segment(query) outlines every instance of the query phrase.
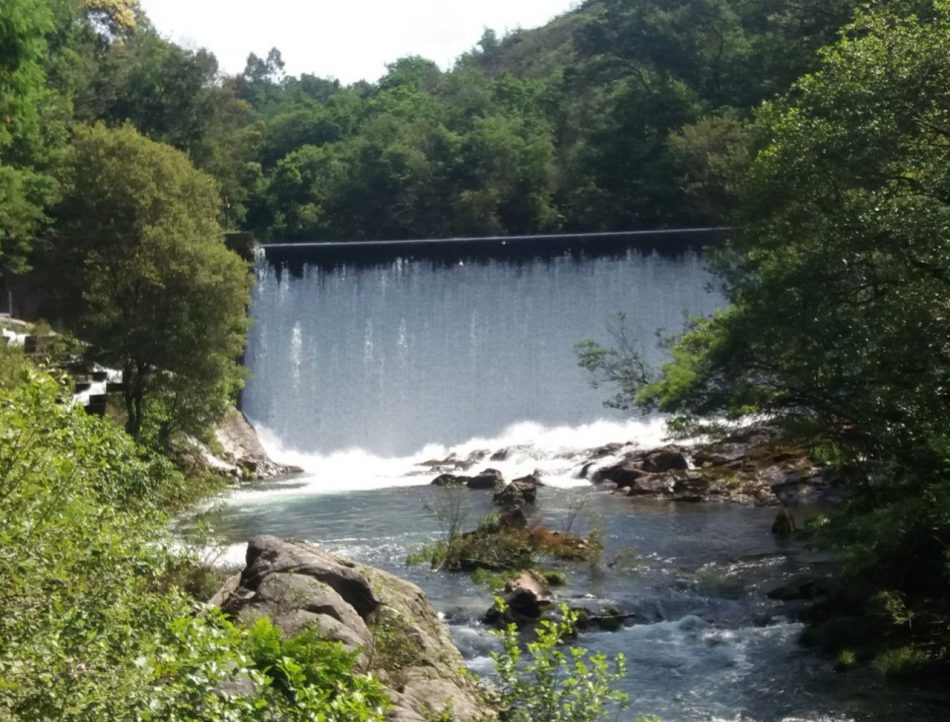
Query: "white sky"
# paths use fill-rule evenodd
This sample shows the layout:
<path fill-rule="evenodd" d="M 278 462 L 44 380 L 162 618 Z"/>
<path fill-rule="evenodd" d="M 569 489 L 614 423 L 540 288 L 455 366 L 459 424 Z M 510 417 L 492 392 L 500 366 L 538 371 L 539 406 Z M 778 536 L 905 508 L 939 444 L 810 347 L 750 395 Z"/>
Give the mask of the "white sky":
<path fill-rule="evenodd" d="M 322 77 L 335 77 L 347 84 L 362 79 L 375 81 L 385 73 L 385 64 L 409 54 L 423 55 L 447 69 L 461 53 L 475 46 L 486 26 L 502 34 L 507 30 L 536 27 L 577 5 L 579 0 L 139 0 L 159 32 L 185 47 L 205 47 L 215 53 L 222 69 L 230 73 L 241 72 L 250 51 L 264 57 L 272 46 L 281 50 L 288 74 L 312 73 Z"/>

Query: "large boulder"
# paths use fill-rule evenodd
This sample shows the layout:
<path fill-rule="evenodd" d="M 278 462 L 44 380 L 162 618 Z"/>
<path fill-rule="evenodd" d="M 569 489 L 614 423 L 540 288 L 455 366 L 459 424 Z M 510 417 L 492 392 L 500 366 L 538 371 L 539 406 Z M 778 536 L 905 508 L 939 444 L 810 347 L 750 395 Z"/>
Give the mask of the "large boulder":
<path fill-rule="evenodd" d="M 627 485 L 627 496 L 654 496 L 669 497 L 673 495 L 676 478 L 667 475 L 652 474 L 648 474 L 638 478 Z"/>
<path fill-rule="evenodd" d="M 543 485 L 535 475 L 530 475 L 516 479 L 495 494 L 493 498 L 494 503 L 504 507 L 509 507 L 519 505 L 523 503 L 532 504 L 536 502 L 538 488 Z"/>
<path fill-rule="evenodd" d="M 495 713 L 484 704 L 479 687 L 461 672 L 465 663 L 422 591 L 417 586 L 381 570 L 359 564 L 328 553 L 306 542 L 283 540 L 270 536 L 259 536 L 249 542 L 245 570 L 228 581 L 211 601 L 232 617 L 244 624 L 266 615 L 289 636 L 311 627 L 318 627 L 325 636 L 361 653 L 361 666 L 379 676 L 394 704 L 388 717 L 395 722 L 421 722 L 447 709 L 459 722 L 493 719 Z"/>
<path fill-rule="evenodd" d="M 682 450 L 675 447 L 665 447 L 652 451 L 646 455 L 642 464 L 642 469 L 647 472 L 656 473 L 671 471 L 684 470 L 688 469 L 689 465 L 686 457 Z"/>
<path fill-rule="evenodd" d="M 241 470 L 244 477 L 260 480 L 301 473 L 304 471 L 298 467 L 280 464 L 272 460 L 262 445 L 254 428 L 243 414 L 236 412 L 228 415 L 215 430 L 216 441 L 222 450 L 223 459 Z"/>
<path fill-rule="evenodd" d="M 595 482 L 613 482 L 619 488 L 629 487 L 639 479 L 650 475 L 649 472 L 643 470 L 640 465 L 640 461 L 628 460 L 597 470 L 591 479 Z"/>
<path fill-rule="evenodd" d="M 487 468 L 482 471 L 478 474 L 468 479 L 467 485 L 469 489 L 482 490 L 492 490 L 504 486 L 505 482 L 504 478 L 501 472 L 495 469 Z"/>
<path fill-rule="evenodd" d="M 486 614 L 484 620 L 487 624 L 502 625 L 512 622 L 523 624 L 534 622 L 540 619 L 544 611 L 554 600 L 549 583 L 539 574 L 532 570 L 524 570 L 516 577 L 506 582 L 504 598 L 505 608 L 504 612 L 493 606 Z"/>
<path fill-rule="evenodd" d="M 466 486 L 470 478 L 471 477 L 463 476 L 459 476 L 448 473 L 442 473 L 431 482 L 431 485 L 443 487 L 448 486 Z"/>

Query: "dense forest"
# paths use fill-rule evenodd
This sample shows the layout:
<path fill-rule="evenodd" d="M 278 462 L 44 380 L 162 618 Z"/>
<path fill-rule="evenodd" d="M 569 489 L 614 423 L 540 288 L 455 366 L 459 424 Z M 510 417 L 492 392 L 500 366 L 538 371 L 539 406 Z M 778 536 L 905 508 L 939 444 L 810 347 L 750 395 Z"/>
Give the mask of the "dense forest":
<path fill-rule="evenodd" d="M 88 354 L 124 374 L 123 430 L 60 402 L 62 387 L 15 352 L 0 348 L 0 677 L 0 719 L 307 719 L 382 720 L 386 703 L 375 680 L 355 671 L 356 659 L 313 637 L 282 641 L 266 623 L 247 630 L 209 612 L 193 614 L 199 572 L 168 543 L 165 518 L 218 487 L 203 478 L 190 478 L 168 461 L 181 438 L 205 438 L 239 388 L 250 281 L 245 264 L 224 246 L 224 230 L 252 231 L 261 241 L 348 240 L 730 224 L 738 230 L 715 260 L 731 307 L 671 342 L 671 363 L 652 371 L 629 353 L 588 344 L 581 362 L 620 390 L 615 403 L 673 414 L 679 430 L 716 432 L 708 420 L 765 417 L 839 470 L 853 496 L 846 513 L 817 520 L 807 534 L 841 555 L 842 571 L 811 623 L 811 638 L 845 663 L 876 658 L 883 669 L 909 675 L 945 667 L 950 654 L 950 437 L 948 433 L 950 206 L 950 1 L 877 0 L 859 8 L 846 0 L 590 0 L 542 28 L 499 36 L 490 30 L 446 72 L 421 56 L 396 59 L 378 82 L 347 85 L 313 75 L 285 76 L 280 51 L 250 57 L 240 76 L 222 74 L 211 52 L 183 48 L 161 37 L 133 0 L 0 0 L 0 267 L 7 282 L 29 272 L 45 316 L 90 344 Z M 252 693 L 234 698 L 220 694 L 220 683 L 236 674 L 252 680 Z"/>
<path fill-rule="evenodd" d="M 723 223 L 735 202 L 737 175 L 745 156 L 746 125 L 755 107 L 816 66 L 816 49 L 830 42 L 851 13 L 852 2 L 683 0 L 668 2 L 592 0 L 544 27 L 499 37 L 490 29 L 450 72 L 419 56 L 397 59 L 378 82 L 349 85 L 311 75 L 285 76 L 279 49 L 262 58 L 251 54 L 242 75 L 222 76 L 212 53 L 184 49 L 164 39 L 132 3 L 52 0 L 45 11 L 14 15 L 38 31 L 23 50 L 37 57 L 21 70 L 18 93 L 33 106 L 17 131 L 17 153 L 6 160 L 31 169 L 31 186 L 22 188 L 18 216 L 6 227 L 26 231 L 54 196 L 50 178 L 73 123 L 131 124 L 146 137 L 176 147 L 220 183 L 223 221 L 228 228 L 252 230 L 262 239 L 301 240 L 431 237 L 554 230 L 615 230 Z"/>

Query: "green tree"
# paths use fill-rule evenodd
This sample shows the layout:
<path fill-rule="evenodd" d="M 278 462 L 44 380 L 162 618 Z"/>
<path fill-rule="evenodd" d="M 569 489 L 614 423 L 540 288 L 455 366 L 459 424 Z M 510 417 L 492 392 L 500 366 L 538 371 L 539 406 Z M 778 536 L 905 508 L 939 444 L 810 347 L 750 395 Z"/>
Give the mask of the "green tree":
<path fill-rule="evenodd" d="M 697 321 L 672 347 L 673 359 L 653 382 L 620 389 L 635 403 L 681 414 L 686 421 L 764 413 L 855 472 L 848 512 L 823 529 L 823 534 L 840 548 L 851 572 L 842 591 L 849 614 L 876 615 L 872 601 L 883 591 L 906 606 L 907 614 L 883 616 L 885 628 L 865 635 L 879 643 L 905 635 L 923 634 L 930 659 L 946 657 L 950 579 L 950 403 L 950 154 L 950 1 L 932 0 L 920 15 L 907 15 L 904 4 L 884 2 L 860 15 L 837 43 L 823 52 L 820 70 L 800 80 L 790 95 L 764 107 L 755 127 L 758 148 L 745 188 L 741 229 L 718 262 L 732 307 L 712 318 Z M 587 345 L 584 358 L 598 370 L 626 377 L 617 357 Z M 930 620 L 915 632 L 899 621 L 913 617 Z"/>
<path fill-rule="evenodd" d="M 470 132 L 463 137 L 464 179 L 458 199 L 460 230 L 467 233 L 528 233 L 554 229 L 560 226 L 560 216 L 554 205 L 554 192 L 556 180 L 555 153 L 551 127 L 545 123 L 513 113 L 504 115 L 491 115 L 476 119 Z"/>
<path fill-rule="evenodd" d="M 59 233 L 55 252 L 82 270 L 71 299 L 80 312 L 75 322 L 83 337 L 92 344 L 99 361 L 123 369 L 128 431 L 138 438 L 155 432 L 163 442 L 176 430 L 198 433 L 223 412 L 242 377 L 235 360 L 243 349 L 250 278 L 245 264 L 225 247 L 218 222 L 219 200 L 215 181 L 193 167 L 183 153 L 145 138 L 128 125 L 114 130 L 99 125 L 77 129 L 64 183 L 69 189 L 56 211 Z"/>
<path fill-rule="evenodd" d="M 421 56 L 407 56 L 397 60 L 393 63 L 387 64 L 387 73 L 379 80 L 379 88 L 386 89 L 407 85 L 423 91 L 431 93 L 436 89 L 443 74 L 436 63 Z"/>
<path fill-rule="evenodd" d="M 946 83 L 950 77 L 950 6 L 935 1 L 938 16 L 925 22 L 884 10 L 863 15 L 842 41 L 825 52 L 821 71 L 798 82 L 794 95 L 765 107 L 758 126 L 762 148 L 754 162 L 745 197 L 743 229 L 722 264 L 733 308 L 687 336 L 680 348 L 700 352 L 688 363 L 690 383 L 681 386 L 668 377 L 653 395 L 663 406 L 708 412 L 739 411 L 748 408 L 800 418 L 820 418 L 823 427 L 842 430 L 872 458 L 883 448 L 909 461 L 928 447 L 936 454 L 948 419 L 943 394 L 950 366 L 947 353 L 949 280 L 943 270 L 950 261 L 950 242 L 946 230 L 950 216 L 950 120 Z"/>
<path fill-rule="evenodd" d="M 733 113 L 705 116 L 673 133 L 668 137 L 668 149 L 673 167 L 677 169 L 681 187 L 698 220 L 704 223 L 725 225 L 730 222 L 740 203 L 740 189 L 751 160 L 752 149 L 747 124 Z"/>
<path fill-rule="evenodd" d="M 49 172 L 50 150 L 61 143 L 56 136 L 58 128 L 44 123 L 51 103 L 43 62 L 46 51 L 46 36 L 53 30 L 52 13 L 46 3 L 29 0 L 5 0 L 0 17 L 0 265 L 6 271 L 24 269 L 33 233 L 44 219 L 45 208 L 52 199 L 54 187 Z"/>

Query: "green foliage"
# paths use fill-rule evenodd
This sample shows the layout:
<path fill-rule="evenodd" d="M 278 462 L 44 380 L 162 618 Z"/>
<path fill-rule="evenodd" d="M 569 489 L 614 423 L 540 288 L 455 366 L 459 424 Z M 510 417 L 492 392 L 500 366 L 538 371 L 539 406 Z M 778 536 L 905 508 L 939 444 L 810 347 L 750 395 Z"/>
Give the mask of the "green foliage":
<path fill-rule="evenodd" d="M 684 194 L 691 205 L 705 222 L 725 225 L 730 222 L 739 205 L 741 184 L 751 159 L 747 124 L 733 113 L 721 115 L 705 116 L 694 123 L 686 125 L 669 136 L 669 150 L 674 167 L 678 169 Z"/>
<path fill-rule="evenodd" d="M 927 665 L 930 660 L 926 652 L 912 646 L 903 646 L 884 652 L 875 659 L 874 665 L 885 676 L 897 679 L 911 679 L 919 674 Z"/>
<path fill-rule="evenodd" d="M 552 531 L 537 520 L 526 528 L 507 527 L 501 524 L 497 513 L 492 512 L 483 517 L 474 531 L 462 532 L 460 523 L 440 539 L 426 544 L 406 558 L 408 564 L 429 563 L 432 567 L 452 571 L 473 571 L 481 574 L 480 582 L 491 586 L 503 581 L 508 573 L 533 568 L 537 555 L 545 555 L 559 560 L 586 561 L 595 566 L 599 564 L 602 554 L 602 544 L 599 532 L 596 528 L 584 539 L 568 532 Z M 495 577 L 487 572 L 502 572 Z"/>
<path fill-rule="evenodd" d="M 605 385 L 616 389 L 614 396 L 604 402 L 607 406 L 620 409 L 628 409 L 636 405 L 640 391 L 650 378 L 650 370 L 643 360 L 639 350 L 639 343 L 628 327 L 625 313 L 619 313 L 614 318 L 608 329 L 614 343 L 609 347 L 605 347 L 589 339 L 578 342 L 575 346 L 579 365 L 590 374 L 590 381 L 595 389 Z"/>
<path fill-rule="evenodd" d="M 244 262 L 225 247 L 217 220 L 218 198 L 212 178 L 194 169 L 182 153 L 144 138 L 128 125 L 114 130 L 99 125 L 77 129 L 64 182 L 69 190 L 56 210 L 62 245 L 55 261 L 84 270 L 71 289 L 66 283 L 62 290 L 75 324 L 103 364 L 123 370 L 128 431 L 140 439 L 147 438 L 165 446 L 175 432 L 199 433 L 223 414 L 242 378 L 235 360 L 243 350 L 250 279 Z"/>
<path fill-rule="evenodd" d="M 547 583 L 553 587 L 566 586 L 569 580 L 567 574 L 558 570 L 542 570 L 541 574 Z"/>
<path fill-rule="evenodd" d="M 854 652 L 848 649 L 843 649 L 837 654 L 834 666 L 836 671 L 845 671 L 855 666 L 857 660 Z"/>
<path fill-rule="evenodd" d="M 560 644 L 573 637 L 578 618 L 576 612 L 562 604 L 560 621 L 544 620 L 537 625 L 535 639 L 526 645 L 527 657 L 521 647 L 517 626 L 513 624 L 497 632 L 503 644 L 503 651 L 491 653 L 495 664 L 502 707 L 502 719 L 506 722 L 595 722 L 613 711 L 627 706 L 629 696 L 612 688 L 625 677 L 625 659 L 621 653 L 610 661 L 602 653 L 590 654 L 581 647 L 572 647 L 562 650 Z M 647 718 L 637 718 L 639 722 L 648 722 Z M 504 605 L 500 600 L 496 600 L 496 605 Z"/>
<path fill-rule="evenodd" d="M 503 572 L 493 572 L 484 568 L 480 568 L 475 570 L 472 577 L 475 583 L 482 585 L 494 592 L 498 592 L 503 591 L 506 584 L 518 575 L 519 570 L 507 570 Z"/>
<path fill-rule="evenodd" d="M 26 381 L 0 389 L 0 573 L 5 581 L 0 601 L 0 718 L 28 721 L 126 719 L 201 722 L 290 720 L 381 721 L 388 703 L 378 681 L 355 670 L 355 658 L 338 643 L 321 640 L 312 631 L 287 639 L 265 619 L 248 629 L 235 626 L 216 611 L 200 609 L 178 588 L 195 575 L 180 573 L 190 563 L 168 549 L 166 507 L 177 499 L 183 480 L 169 465 L 144 451 L 112 424 L 60 403 L 61 388 L 50 378 L 33 370 Z"/>
<path fill-rule="evenodd" d="M 125 653 L 142 642 L 133 637 L 153 634 L 155 618 L 177 604 L 174 598 L 158 598 L 145 594 L 149 579 L 162 571 L 164 554 L 146 540 L 158 537 L 164 520 L 154 503 L 162 496 L 163 484 L 176 481 L 156 477 L 149 461 L 140 457 L 133 443 L 107 423 L 88 416 L 80 409 L 69 410 L 58 403 L 58 388 L 53 381 L 36 374 L 28 384 L 0 393 L 0 568 L 7 582 L 0 598 L 0 636 L 5 641 L 0 652 L 0 676 L 7 691 L 0 708 L 20 719 L 82 719 L 79 699 L 93 706 L 98 695 L 110 696 L 123 681 L 105 670 L 117 671 L 133 665 Z M 133 631 L 131 614 L 142 616 Z"/>
<path fill-rule="evenodd" d="M 479 568 L 474 571 L 472 578 L 478 584 L 485 586 L 493 592 L 502 592 L 508 582 L 518 577 L 521 573 L 521 569 L 512 569 L 499 572 L 493 572 L 484 568 Z M 535 570 L 551 587 L 564 586 L 568 585 L 568 575 L 560 570 Z"/>
<path fill-rule="evenodd" d="M 281 631 L 264 618 L 254 624 L 248 632 L 249 652 L 254 668 L 266 675 L 269 681 L 268 687 L 286 699 L 288 706 L 299 709 L 297 719 L 309 719 L 314 712 L 320 712 L 328 722 L 358 722 L 381 720 L 388 701 L 379 682 L 370 676 L 353 673 L 358 653 L 345 651 L 341 642 L 330 642 L 322 639 L 313 627 L 287 639 L 282 638 Z"/>
<path fill-rule="evenodd" d="M 522 530 L 502 530 L 496 526 L 458 534 L 450 538 L 428 543 L 407 558 L 407 563 L 412 564 L 429 563 L 433 568 L 444 569 L 451 571 L 473 571 L 477 569 L 496 570 L 516 570 L 532 567 L 537 548 Z"/>
<path fill-rule="evenodd" d="M 674 349 L 681 354 L 651 393 L 662 407 L 737 415 L 751 409 L 787 417 L 820 418 L 825 428 L 849 430 L 848 442 L 864 456 L 880 459 L 885 449 L 906 459 L 923 454 L 938 464 L 945 411 L 940 394 L 947 370 L 940 347 L 929 340 L 946 336 L 944 305 L 946 283 L 938 269 L 946 263 L 943 238 L 945 169 L 941 80 L 950 70 L 946 12 L 926 23 L 882 11 L 864 16 L 840 43 L 825 53 L 821 71 L 800 81 L 795 95 L 765 107 L 756 128 L 765 145 L 754 162 L 745 201 L 746 226 L 722 264 L 734 306 L 728 313 L 697 326 Z"/>
<path fill-rule="evenodd" d="M 28 381 L 33 371 L 33 366 L 23 353 L 20 348 L 0 343 L 0 389 L 8 389 L 22 385 Z"/>
<path fill-rule="evenodd" d="M 50 151 L 61 143 L 60 127 L 51 116 L 51 93 L 47 90 L 43 58 L 46 48 L 46 37 L 53 28 L 51 12 L 46 3 L 29 0 L 5 0 L 0 25 L 0 152 L 0 269 L 18 271 L 24 268 L 34 232 L 45 218 L 45 208 L 53 197 L 54 185 L 49 173 Z"/>

